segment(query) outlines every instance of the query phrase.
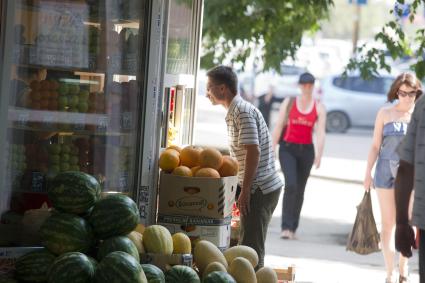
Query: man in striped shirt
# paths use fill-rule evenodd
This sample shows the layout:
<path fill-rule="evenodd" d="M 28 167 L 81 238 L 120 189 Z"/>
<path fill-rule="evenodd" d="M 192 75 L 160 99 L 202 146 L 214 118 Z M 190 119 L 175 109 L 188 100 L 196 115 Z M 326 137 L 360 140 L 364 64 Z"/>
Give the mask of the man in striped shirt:
<path fill-rule="evenodd" d="M 227 110 L 226 121 L 231 155 L 237 159 L 239 164 L 238 176 L 240 188 L 240 193 L 237 200 L 241 215 L 241 221 L 240 244 L 249 246 L 256 250 L 259 256 L 258 269 L 264 265 L 264 246 L 268 225 L 278 201 L 281 189 L 284 185 L 281 178 L 275 168 L 275 160 L 272 148 L 272 141 L 265 121 L 259 110 L 241 98 L 237 93 L 237 76 L 230 67 L 218 66 L 207 72 L 207 96 L 213 105 L 223 105 Z"/>

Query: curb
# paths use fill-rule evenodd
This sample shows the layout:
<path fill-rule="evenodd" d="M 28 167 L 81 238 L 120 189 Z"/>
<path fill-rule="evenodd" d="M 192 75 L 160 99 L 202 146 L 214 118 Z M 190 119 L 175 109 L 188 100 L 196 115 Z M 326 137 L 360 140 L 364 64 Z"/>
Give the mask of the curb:
<path fill-rule="evenodd" d="M 363 182 L 359 180 L 347 179 L 340 178 L 331 176 L 327 176 L 314 174 L 311 174 L 310 177 L 331 181 L 333 181 L 343 183 L 357 184 L 362 185 L 363 183 Z"/>

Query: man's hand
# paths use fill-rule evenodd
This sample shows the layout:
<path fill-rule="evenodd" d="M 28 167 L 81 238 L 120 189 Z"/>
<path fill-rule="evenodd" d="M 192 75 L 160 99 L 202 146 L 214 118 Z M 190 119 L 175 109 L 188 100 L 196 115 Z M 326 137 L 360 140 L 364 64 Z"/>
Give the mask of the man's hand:
<path fill-rule="evenodd" d="M 412 248 L 417 248 L 415 238 L 415 234 L 413 229 L 410 225 L 406 224 L 397 224 L 396 226 L 395 237 L 395 244 L 397 251 L 399 251 L 403 256 L 407 257 L 411 257 L 412 255 Z"/>
<path fill-rule="evenodd" d="M 242 190 L 239 196 L 238 201 L 238 206 L 241 214 L 245 216 L 248 215 L 248 214 L 250 210 L 250 192 L 247 193 Z"/>

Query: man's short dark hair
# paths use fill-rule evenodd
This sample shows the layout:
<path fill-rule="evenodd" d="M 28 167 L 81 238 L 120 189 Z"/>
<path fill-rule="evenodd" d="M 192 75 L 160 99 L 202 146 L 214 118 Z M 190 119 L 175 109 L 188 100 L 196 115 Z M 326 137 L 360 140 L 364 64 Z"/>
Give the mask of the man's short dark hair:
<path fill-rule="evenodd" d="M 237 94 L 238 79 L 236 74 L 231 67 L 221 65 L 215 67 L 211 69 L 207 72 L 207 76 L 216 84 L 223 84 L 227 86 L 231 93 L 235 95 Z"/>
<path fill-rule="evenodd" d="M 315 80 L 315 78 L 311 73 L 307 72 L 304 73 L 300 75 L 298 83 L 301 84 L 314 84 Z"/>

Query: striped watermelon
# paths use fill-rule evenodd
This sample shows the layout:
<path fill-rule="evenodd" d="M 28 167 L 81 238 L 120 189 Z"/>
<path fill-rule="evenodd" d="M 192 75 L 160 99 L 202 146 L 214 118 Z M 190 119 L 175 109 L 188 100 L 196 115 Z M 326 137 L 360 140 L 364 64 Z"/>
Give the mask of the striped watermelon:
<path fill-rule="evenodd" d="M 107 282 L 112 283 L 146 283 L 148 282 L 141 266 L 133 257 L 126 253 L 121 251 L 117 251 L 109 254 L 100 262 L 96 271 L 95 282 L 98 283 L 103 283 Z"/>
<path fill-rule="evenodd" d="M 39 249 L 41 250 L 34 251 L 20 257 L 16 262 L 16 278 L 23 281 L 30 282 L 45 282 L 47 279 L 47 273 L 50 267 L 53 263 L 56 257 L 46 249 Z"/>
<path fill-rule="evenodd" d="M 166 282 L 181 283 L 201 283 L 200 279 L 197 273 L 191 267 L 180 265 L 175 265 L 170 269 L 165 272 L 165 276 Z"/>
<path fill-rule="evenodd" d="M 68 282 L 79 283 L 91 283 L 94 278 L 95 270 L 91 262 L 87 256 L 81 253 L 77 252 L 69 252 L 71 253 L 66 253 L 60 256 L 55 260 L 48 273 L 48 283 L 64 283 Z"/>
<path fill-rule="evenodd" d="M 88 252 L 94 241 L 94 236 L 91 228 L 87 221 L 80 217 L 71 214 L 63 213 L 54 213 L 44 222 L 40 229 L 40 234 L 43 246 L 47 248 L 53 253 L 59 255 L 68 252 Z"/>
<path fill-rule="evenodd" d="M 102 260 L 105 256 L 112 252 L 117 251 L 122 251 L 127 253 L 133 256 L 138 262 L 140 261 L 139 254 L 139 253 L 136 246 L 135 245 L 128 237 L 124 236 L 116 236 L 118 237 L 113 237 L 105 240 L 101 243 L 99 247 L 97 256 L 98 260 Z"/>
<path fill-rule="evenodd" d="M 162 270 L 156 266 L 151 264 L 141 264 L 142 268 L 146 276 L 148 283 L 166 283 L 164 274 Z"/>
<path fill-rule="evenodd" d="M 89 219 L 90 224 L 93 226 L 96 236 L 103 240 L 114 236 L 124 236 L 131 232 L 137 225 L 139 221 L 139 212 L 136 203 L 130 198 L 124 195 L 118 194 L 114 194 L 106 197 L 97 202 L 94 207 Z"/>
<path fill-rule="evenodd" d="M 87 212 L 95 203 L 100 197 L 101 187 L 97 180 L 92 176 L 82 172 L 69 171 L 60 173 L 49 183 L 48 195 L 50 200 L 55 208 L 61 211 L 70 213 L 79 214 Z"/>
<path fill-rule="evenodd" d="M 215 271 L 210 273 L 203 279 L 202 283 L 236 283 L 236 281 L 231 275 L 226 272 L 222 271 Z"/>

